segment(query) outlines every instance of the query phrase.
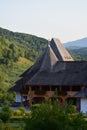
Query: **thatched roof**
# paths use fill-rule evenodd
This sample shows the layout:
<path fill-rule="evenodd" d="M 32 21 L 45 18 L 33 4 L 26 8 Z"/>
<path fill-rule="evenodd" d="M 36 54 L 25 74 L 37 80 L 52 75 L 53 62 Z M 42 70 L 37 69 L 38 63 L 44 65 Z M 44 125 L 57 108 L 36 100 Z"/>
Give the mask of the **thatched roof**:
<path fill-rule="evenodd" d="M 42 63 L 43 60 L 44 62 L 43 61 L 43 66 L 45 61 L 45 66 L 47 64 L 47 66 L 44 67 L 47 68 L 45 67 L 50 66 L 48 64 L 50 63 L 48 62 L 50 59 L 51 65 L 52 65 L 56 63 L 56 61 L 73 61 L 73 59 L 69 53 L 64 47 L 60 41 L 61 40 L 59 40 L 55 38 L 53 38 L 50 42 L 48 46 L 47 46 L 43 52 L 37 60 L 35 64 L 33 65 L 32 69 L 38 66 L 39 69 L 40 67 L 40 66 Z M 30 69 L 30 68 L 24 72 L 21 76 L 22 77 L 27 74 L 27 73 Z"/>
<path fill-rule="evenodd" d="M 84 98 L 87 97 L 87 88 L 86 87 L 81 90 L 81 91 L 74 95 L 74 97 Z"/>
<path fill-rule="evenodd" d="M 31 71 L 29 72 L 17 83 L 16 84 L 12 90 L 19 91 L 21 86 L 23 85 L 23 86 L 27 85 L 25 86 L 31 86 L 40 85 L 45 86 L 49 85 L 54 86 L 74 86 L 72 87 L 77 86 L 87 86 L 87 62 L 83 61 L 75 61 L 69 62 L 63 61 L 65 62 L 58 62 L 51 68 L 47 70 L 45 69 L 38 69 L 40 70 L 36 69 L 34 71 L 34 67 L 33 70 L 31 70 L 32 68 L 28 71 Z"/>
<path fill-rule="evenodd" d="M 25 84 L 28 85 L 55 85 L 60 86 L 60 85 L 64 86 L 68 85 L 73 86 L 79 85 L 77 86 L 82 85 L 87 85 L 87 62 L 57 62 L 53 67 L 47 70 L 44 70 L 40 71 L 40 70 L 36 73 L 28 80 L 27 80 Z"/>

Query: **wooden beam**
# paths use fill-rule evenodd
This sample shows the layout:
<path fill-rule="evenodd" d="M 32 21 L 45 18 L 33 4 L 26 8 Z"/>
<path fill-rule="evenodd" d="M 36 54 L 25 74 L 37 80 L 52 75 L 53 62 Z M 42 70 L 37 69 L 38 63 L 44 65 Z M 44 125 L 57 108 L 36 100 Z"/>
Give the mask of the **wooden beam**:
<path fill-rule="evenodd" d="M 32 97 L 33 99 L 32 94 L 32 88 L 33 87 L 29 86 L 29 104 L 31 107 L 32 103 Z"/>

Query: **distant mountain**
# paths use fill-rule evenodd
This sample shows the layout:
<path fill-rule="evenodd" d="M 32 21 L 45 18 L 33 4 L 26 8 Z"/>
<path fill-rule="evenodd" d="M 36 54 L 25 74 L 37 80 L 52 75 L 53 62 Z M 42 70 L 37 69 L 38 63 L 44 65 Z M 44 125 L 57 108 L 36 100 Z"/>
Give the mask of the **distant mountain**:
<path fill-rule="evenodd" d="M 68 48 L 68 50 L 69 50 L 71 54 L 75 61 L 76 60 L 81 60 L 79 61 L 84 60 L 85 61 L 86 60 L 87 62 L 87 47 L 83 47 L 85 48 L 77 48 L 73 49 L 75 48 L 71 49 L 73 48 Z"/>
<path fill-rule="evenodd" d="M 68 50 L 71 54 L 74 59 L 77 60 L 87 60 L 87 38 L 82 38 L 84 39 L 80 39 L 78 40 L 65 43 L 64 44 L 64 45 Z"/>
<path fill-rule="evenodd" d="M 64 44 L 65 47 L 68 48 L 73 49 L 77 49 L 87 47 L 87 38 L 82 38 L 84 39 L 80 39 L 78 40 L 65 43 Z"/>

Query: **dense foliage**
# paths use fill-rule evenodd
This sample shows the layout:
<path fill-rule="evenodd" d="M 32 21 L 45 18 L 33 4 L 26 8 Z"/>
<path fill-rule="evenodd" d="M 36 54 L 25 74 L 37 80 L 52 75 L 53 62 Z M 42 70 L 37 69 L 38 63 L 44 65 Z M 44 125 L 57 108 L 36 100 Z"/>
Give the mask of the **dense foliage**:
<path fill-rule="evenodd" d="M 0 118 L 5 124 L 10 118 L 10 113 L 11 115 L 10 110 L 11 109 L 7 106 L 3 107 L 0 111 Z"/>
<path fill-rule="evenodd" d="M 73 110 L 73 107 L 71 107 L 71 104 L 67 105 L 66 104 L 62 106 L 59 106 L 57 101 L 52 102 L 50 101 L 49 101 L 45 103 L 36 108 L 31 110 L 31 116 L 28 117 L 25 122 L 25 130 L 86 130 L 87 128 L 87 121 L 83 118 L 82 114 L 77 114 L 76 111 Z"/>
<path fill-rule="evenodd" d="M 9 31 L 5 29 L 0 28 L 0 106 L 2 103 L 7 104 L 8 104 L 8 101 L 10 101 L 14 99 L 14 94 L 8 94 L 7 91 L 9 87 L 13 86 L 15 81 L 18 80 L 20 74 L 24 72 L 27 68 L 29 68 L 40 54 L 44 48 L 48 43 L 48 41 L 42 38 L 41 38 L 31 35 L 20 33 L 16 33 Z"/>
<path fill-rule="evenodd" d="M 21 56 L 31 60 L 35 61 L 35 60 L 38 56 L 40 53 L 48 43 L 48 41 L 42 38 L 37 37 L 32 35 L 20 33 L 16 33 L 9 31 L 5 29 L 0 28 L 0 36 L 1 36 L 0 40 L 3 48 L 1 49 L 4 49 L 0 52 L 3 52 L 1 53 L 4 57 L 5 59 L 5 57 L 15 60 L 17 59 L 14 59 L 19 57 L 17 56 Z M 5 49 L 4 46 L 7 46 Z M 4 53 L 5 51 L 5 54 L 2 54 Z"/>
<path fill-rule="evenodd" d="M 85 117 L 80 113 L 77 113 L 75 108 L 76 107 L 72 105 L 71 102 L 67 105 L 68 104 L 59 105 L 58 100 L 57 101 L 54 97 L 54 100 L 45 101 L 43 104 L 39 104 L 35 106 L 37 107 L 33 106 L 32 105 L 31 110 L 30 112 L 26 112 L 24 108 L 22 107 L 18 110 L 14 111 L 10 108 L 7 106 L 2 107 L 2 109 L 0 111 L 0 130 L 87 130 L 87 121 Z"/>
<path fill-rule="evenodd" d="M 75 60 L 81 60 L 85 61 L 86 60 L 87 62 L 87 47 L 83 48 L 73 49 L 70 49 L 71 54 L 74 56 Z"/>
<path fill-rule="evenodd" d="M 18 110 L 15 110 L 15 111 L 9 107 L 7 106 L 5 106 L 1 108 L 0 111 L 0 130 L 24 130 L 24 116 L 26 116 L 26 113 L 24 108 L 22 107 Z M 17 111 L 21 112 L 20 113 L 20 116 L 19 113 L 16 114 Z M 27 115 L 29 115 L 29 112 L 27 112 Z"/>

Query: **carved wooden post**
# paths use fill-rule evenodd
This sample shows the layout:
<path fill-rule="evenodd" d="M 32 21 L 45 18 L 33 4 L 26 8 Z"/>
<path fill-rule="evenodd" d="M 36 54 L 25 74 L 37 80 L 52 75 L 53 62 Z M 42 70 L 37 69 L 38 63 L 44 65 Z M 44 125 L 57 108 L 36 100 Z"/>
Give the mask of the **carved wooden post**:
<path fill-rule="evenodd" d="M 29 86 L 29 104 L 31 107 L 32 103 L 32 88 L 33 87 Z"/>

